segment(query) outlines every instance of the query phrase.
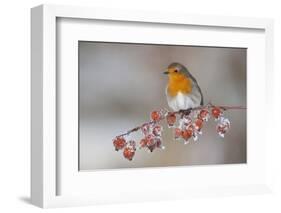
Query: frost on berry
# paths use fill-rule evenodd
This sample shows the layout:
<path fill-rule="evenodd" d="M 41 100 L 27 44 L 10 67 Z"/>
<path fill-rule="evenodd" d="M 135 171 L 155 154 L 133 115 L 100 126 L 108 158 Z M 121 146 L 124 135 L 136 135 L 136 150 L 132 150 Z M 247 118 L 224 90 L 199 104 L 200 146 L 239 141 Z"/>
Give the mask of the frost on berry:
<path fill-rule="evenodd" d="M 174 138 L 177 139 L 181 138 L 182 134 L 182 130 L 179 128 L 175 128 L 174 131 Z"/>
<path fill-rule="evenodd" d="M 176 118 L 177 120 L 175 113 L 169 112 L 166 117 L 167 123 L 169 128 L 174 127 L 174 126 L 176 122 Z"/>
<path fill-rule="evenodd" d="M 161 137 L 163 129 L 161 125 L 161 120 L 165 119 L 169 128 L 173 128 L 174 139 L 182 141 L 186 144 L 189 143 L 192 138 L 194 142 L 198 140 L 198 135 L 202 133 L 202 129 L 205 124 L 204 123 L 212 116 L 217 121 L 216 130 L 220 137 L 224 137 L 224 136 L 230 128 L 230 121 L 226 118 L 223 117 L 223 112 L 228 109 L 236 107 L 226 107 L 214 106 L 209 104 L 206 106 L 202 106 L 198 107 L 188 110 L 182 110 L 175 112 L 169 112 L 163 109 L 152 111 L 150 114 L 150 121 L 134 128 L 130 130 L 126 133 L 116 137 L 113 141 L 114 146 L 116 151 L 121 150 L 123 151 L 123 155 L 127 160 L 132 160 L 135 155 L 136 149 L 136 142 L 133 140 L 126 141 L 125 137 L 126 137 L 133 132 L 140 130 L 142 133 L 142 138 L 138 144 L 138 148 L 147 150 L 152 152 L 156 149 L 164 149 L 163 143 L 163 139 Z M 237 108 L 241 109 L 241 107 L 237 107 Z"/>
<path fill-rule="evenodd" d="M 184 115 L 179 121 L 179 126 L 182 130 L 183 129 L 188 126 L 192 123 L 192 118 L 188 115 Z"/>
<path fill-rule="evenodd" d="M 114 146 L 116 151 L 120 151 L 119 150 L 124 148 L 125 147 L 127 143 L 125 139 L 122 137 L 117 137 L 113 140 L 113 144 Z"/>
<path fill-rule="evenodd" d="M 162 145 L 162 139 L 160 138 L 155 138 L 156 143 L 156 147 L 161 149 L 165 149 L 165 146 Z"/>
<path fill-rule="evenodd" d="M 161 111 L 152 111 L 150 115 L 151 120 L 157 122 L 159 122 L 161 120 L 162 114 L 161 116 Z"/>
<path fill-rule="evenodd" d="M 151 134 L 152 135 L 148 135 L 146 139 L 147 139 L 146 147 L 151 151 L 149 152 L 153 152 L 153 151 L 156 147 L 156 143 L 155 136 Z"/>
<path fill-rule="evenodd" d="M 189 139 L 191 138 L 193 134 L 193 130 L 190 128 L 192 123 L 192 118 L 190 117 L 190 113 L 189 115 L 183 115 L 179 120 L 179 124 L 178 128 L 175 128 L 175 133 L 174 131 L 175 137 L 175 139 L 183 139 L 185 143 L 186 144 L 187 144 Z"/>
<path fill-rule="evenodd" d="M 140 148 L 145 148 L 151 152 L 152 152 L 156 149 L 154 148 L 159 148 L 164 149 L 164 146 L 162 144 L 162 139 L 161 137 L 154 134 L 150 134 L 146 136 L 142 139 L 141 138 L 140 144 Z M 161 125 L 160 127 L 162 128 Z"/>
<path fill-rule="evenodd" d="M 203 119 L 197 118 L 199 119 L 196 119 L 193 125 L 194 125 L 194 127 L 199 134 L 202 134 L 201 130 L 203 126 L 203 121 L 204 123 Z"/>
<path fill-rule="evenodd" d="M 197 117 L 198 119 L 202 119 L 204 121 L 208 121 L 208 120 L 210 117 L 209 111 L 207 109 L 203 109 L 201 110 L 200 110 Z"/>
<path fill-rule="evenodd" d="M 140 143 L 139 141 L 140 147 L 141 148 L 143 148 L 147 146 L 147 140 L 148 139 L 145 138 L 141 139 Z"/>
<path fill-rule="evenodd" d="M 152 132 L 154 136 L 161 136 L 162 130 L 162 126 L 161 126 L 157 124 L 157 125 L 154 126 Z"/>
<path fill-rule="evenodd" d="M 193 136 L 193 129 L 190 125 L 189 127 L 182 131 L 182 138 L 184 139 L 184 143 L 186 144 L 189 143 L 189 139 Z"/>
<path fill-rule="evenodd" d="M 123 151 L 123 156 L 127 159 L 131 161 L 133 158 L 135 154 L 135 150 L 130 147 L 125 147 Z"/>
<path fill-rule="evenodd" d="M 127 159 L 131 161 L 133 158 L 135 154 L 136 149 L 136 145 L 135 141 L 131 140 L 132 141 L 129 141 L 123 151 L 123 156 Z"/>
<path fill-rule="evenodd" d="M 151 134 L 147 136 L 146 139 L 147 140 L 146 145 L 149 146 L 153 145 L 154 143 L 154 138 L 155 136 Z"/>
<path fill-rule="evenodd" d="M 218 107 L 213 107 L 212 110 L 212 114 L 215 119 L 218 119 L 222 114 L 222 110 Z"/>
<path fill-rule="evenodd" d="M 217 132 L 219 135 L 219 136 L 223 138 L 225 134 L 230 128 L 230 123 L 229 119 L 222 117 L 221 117 L 218 123 L 216 128 Z"/>
<path fill-rule="evenodd" d="M 153 152 L 156 147 L 156 142 L 155 144 L 154 138 L 151 142 L 153 143 L 148 143 L 147 145 L 147 149 L 151 152 Z"/>
<path fill-rule="evenodd" d="M 151 144 L 153 145 L 147 146 L 147 148 L 151 151 L 149 152 L 153 152 L 156 147 L 156 143 Z"/>
<path fill-rule="evenodd" d="M 195 131 L 193 133 L 193 140 L 196 141 L 198 140 L 198 133 L 199 132 Z"/>
<path fill-rule="evenodd" d="M 128 146 L 134 148 L 132 149 L 136 149 L 136 142 L 132 140 L 130 140 L 127 145 Z"/>
<path fill-rule="evenodd" d="M 150 130 L 150 125 L 149 124 L 145 124 L 143 125 L 142 125 L 141 129 L 142 133 L 146 136 L 146 135 L 150 134 L 151 128 Z"/>

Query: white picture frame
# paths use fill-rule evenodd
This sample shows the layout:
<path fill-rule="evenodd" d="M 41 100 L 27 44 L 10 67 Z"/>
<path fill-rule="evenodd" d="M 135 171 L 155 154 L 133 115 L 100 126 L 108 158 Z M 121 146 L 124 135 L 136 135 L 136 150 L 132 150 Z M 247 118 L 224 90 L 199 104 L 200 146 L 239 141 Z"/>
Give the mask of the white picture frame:
<path fill-rule="evenodd" d="M 257 138 L 253 133 L 262 130 L 255 117 L 255 113 L 272 106 L 272 97 L 269 92 L 273 86 L 270 82 L 273 77 L 273 21 L 269 19 L 206 16 L 200 15 L 174 14 L 128 11 L 67 6 L 42 5 L 31 9 L 31 51 L 32 61 L 31 66 L 32 80 L 31 147 L 31 199 L 32 203 L 43 208 L 65 206 L 88 205 L 100 203 L 126 202 L 133 201 L 174 199 L 198 196 L 208 196 L 234 194 L 245 194 L 269 192 L 271 176 L 269 163 L 266 159 L 268 155 L 264 148 L 270 146 L 269 124 L 272 118 L 265 116 L 263 122 L 266 129 L 264 136 Z M 221 34 L 220 41 L 216 43 L 211 38 L 198 41 L 200 44 L 220 46 L 238 46 L 249 47 L 248 62 L 248 107 L 251 111 L 247 114 L 249 135 L 248 153 L 249 157 L 246 165 L 230 165 L 226 166 L 169 168 L 127 169 L 120 171 L 101 171 L 97 173 L 79 172 L 77 168 L 77 151 L 75 147 L 75 135 L 70 135 L 69 151 L 64 151 L 66 146 L 57 144 L 58 134 L 58 104 L 63 94 L 58 95 L 59 84 L 56 71 L 58 67 L 57 61 L 58 53 L 57 30 L 59 18 L 67 19 L 111 21 L 116 24 L 117 29 L 123 23 L 144 23 L 156 26 L 164 26 L 168 32 L 170 27 L 181 26 L 197 26 L 214 30 L 210 33 L 217 31 L 226 32 L 225 36 L 235 30 L 260 32 L 259 35 L 248 38 L 240 37 L 241 41 L 235 41 L 239 35 L 235 33 L 226 39 Z M 125 190 L 109 182 L 113 178 L 120 180 L 124 176 L 129 177 L 137 181 L 150 176 L 160 179 L 159 184 L 151 188 L 141 184 L 134 189 Z M 91 38 L 91 33 L 83 33 L 83 28 L 80 28 L 79 33 L 71 33 L 70 39 Z M 75 70 L 70 72 L 67 84 L 74 88 L 73 92 L 77 95 L 76 79 L 70 77 L 75 75 Z M 255 98 L 253 77 L 262 83 L 259 99 Z M 78 125 L 74 114 L 67 123 L 62 122 L 65 128 L 74 128 Z M 189 178 L 191 183 L 176 181 L 178 177 Z M 122 41 L 132 42 L 129 37 L 120 37 Z M 67 104 L 76 104 L 75 99 L 70 99 Z M 76 54 L 66 56 L 75 60 Z M 257 142 L 255 146 L 251 145 L 254 138 Z M 210 180 L 201 179 L 209 175 Z M 94 179 L 98 184 L 90 184 Z M 68 46 L 69 50 L 75 48 L 74 46 Z M 100 33 L 100 39 L 106 34 Z M 166 38 L 163 43 L 170 43 Z M 62 150 L 64 157 L 59 156 Z M 228 179 L 235 174 L 240 175 Z M 72 30 L 71 26 L 65 30 Z M 256 104 L 259 100 L 263 103 Z M 106 40 L 112 40 L 109 36 Z M 258 61 L 254 64 L 254 58 Z M 74 107 L 72 112 L 78 109 Z M 226 176 L 227 180 L 221 179 Z M 195 44 L 192 40 L 190 44 Z M 265 80 L 261 76 L 266 76 Z M 104 185 L 107 180 L 108 185 Z"/>

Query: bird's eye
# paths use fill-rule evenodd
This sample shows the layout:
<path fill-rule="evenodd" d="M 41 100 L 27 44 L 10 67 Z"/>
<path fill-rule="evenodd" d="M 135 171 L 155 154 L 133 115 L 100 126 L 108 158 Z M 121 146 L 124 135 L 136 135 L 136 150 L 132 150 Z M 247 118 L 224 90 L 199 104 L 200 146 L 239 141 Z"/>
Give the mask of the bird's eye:
<path fill-rule="evenodd" d="M 176 73 L 179 71 L 176 69 L 173 71 Z"/>

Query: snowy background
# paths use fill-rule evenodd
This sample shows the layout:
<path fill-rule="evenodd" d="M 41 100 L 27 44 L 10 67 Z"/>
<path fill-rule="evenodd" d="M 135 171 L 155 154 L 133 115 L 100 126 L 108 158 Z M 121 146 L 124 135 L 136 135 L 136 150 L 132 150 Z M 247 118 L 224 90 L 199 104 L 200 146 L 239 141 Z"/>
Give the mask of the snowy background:
<path fill-rule="evenodd" d="M 152 154 L 142 150 L 137 151 L 132 163 L 124 159 L 121 152 L 116 152 L 112 145 L 112 138 L 136 126 L 149 120 L 150 111 L 164 107 L 168 108 L 164 91 L 167 83 L 167 76 L 162 74 L 170 63 L 179 62 L 186 66 L 197 80 L 203 92 L 205 103 L 209 101 L 218 105 L 241 105 L 246 106 L 246 49 L 230 48 L 153 45 L 85 42 L 79 42 L 79 62 L 80 88 L 79 92 L 80 98 L 80 109 L 79 113 L 80 119 L 80 170 L 128 168 L 174 166 L 219 164 L 246 163 L 246 111 L 242 110 L 227 111 L 226 116 L 231 120 L 231 130 L 223 140 L 216 133 L 214 120 L 210 120 L 203 128 L 203 135 L 199 137 L 198 142 L 193 142 L 187 145 L 174 141 L 172 131 L 164 125 L 164 131 L 163 135 L 165 150 L 155 150 Z M 133 134 L 131 138 L 140 140 L 140 134 Z"/>

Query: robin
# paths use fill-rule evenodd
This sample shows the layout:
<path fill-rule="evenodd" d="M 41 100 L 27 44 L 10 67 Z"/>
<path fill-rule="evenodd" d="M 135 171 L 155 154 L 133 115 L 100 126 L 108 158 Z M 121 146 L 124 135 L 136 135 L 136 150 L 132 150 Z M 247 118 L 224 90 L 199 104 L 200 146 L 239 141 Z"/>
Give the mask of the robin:
<path fill-rule="evenodd" d="M 170 108 L 175 111 L 185 110 L 197 107 L 203 104 L 203 95 L 199 86 L 195 78 L 191 74 L 186 67 L 179 63 L 173 63 L 168 66 L 167 71 L 163 73 L 168 75 L 168 84 L 166 90 L 167 101 Z"/>

